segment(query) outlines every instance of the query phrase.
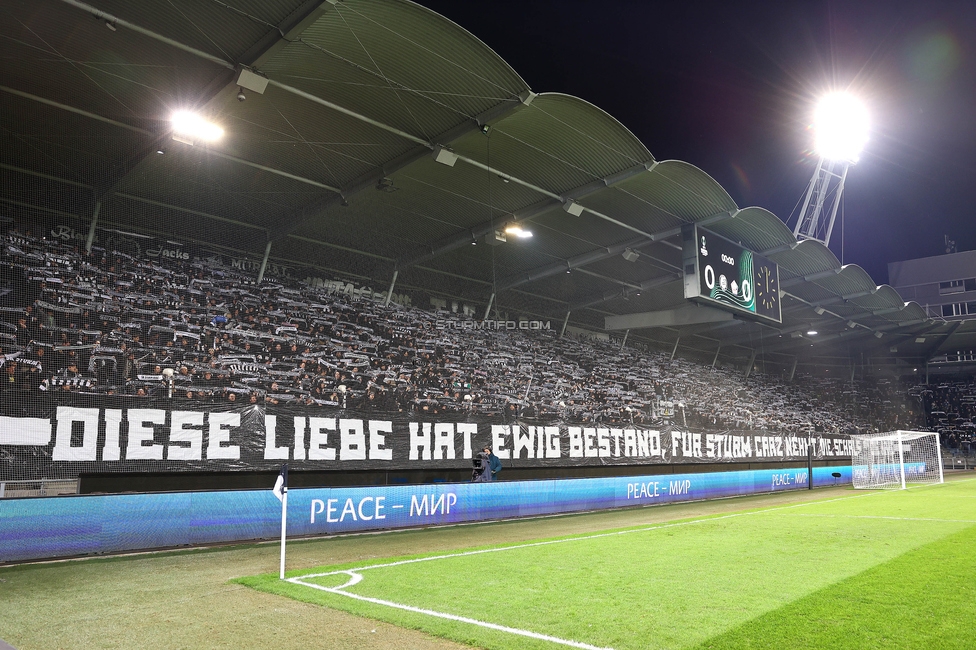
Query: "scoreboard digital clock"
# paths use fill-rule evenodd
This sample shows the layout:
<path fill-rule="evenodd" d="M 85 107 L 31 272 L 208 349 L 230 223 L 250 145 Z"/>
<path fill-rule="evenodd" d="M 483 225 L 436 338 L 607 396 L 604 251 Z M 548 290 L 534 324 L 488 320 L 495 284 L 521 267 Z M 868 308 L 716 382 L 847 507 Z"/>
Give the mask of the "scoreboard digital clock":
<path fill-rule="evenodd" d="M 779 275 L 778 266 L 769 260 L 727 239 L 690 223 L 682 229 L 683 249 L 684 292 L 685 298 L 741 313 L 778 324 L 782 322 L 779 286 Z"/>

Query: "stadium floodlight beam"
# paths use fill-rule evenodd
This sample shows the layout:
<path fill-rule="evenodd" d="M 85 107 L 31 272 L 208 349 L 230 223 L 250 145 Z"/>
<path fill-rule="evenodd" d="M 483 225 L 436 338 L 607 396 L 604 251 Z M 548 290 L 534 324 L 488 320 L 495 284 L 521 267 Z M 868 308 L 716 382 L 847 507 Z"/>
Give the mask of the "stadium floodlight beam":
<path fill-rule="evenodd" d="M 225 131 L 217 125 L 207 121 L 195 113 L 188 111 L 176 111 L 171 118 L 173 129 L 174 139 L 191 144 L 196 141 L 212 142 L 220 139 Z"/>
<path fill-rule="evenodd" d="M 808 187 L 794 232 L 797 240 L 814 239 L 828 246 L 850 165 L 856 164 L 868 138 L 870 123 L 867 110 L 863 103 L 847 93 L 832 93 L 821 99 L 816 108 L 814 118 L 814 150 L 819 156 L 818 164 Z"/>
<path fill-rule="evenodd" d="M 530 238 L 534 235 L 531 231 L 523 229 L 522 227 L 517 224 L 511 224 L 505 228 L 505 233 L 513 235 L 519 238 Z"/>
<path fill-rule="evenodd" d="M 868 113 L 863 103 L 847 93 L 832 93 L 821 99 L 816 108 L 814 119 L 815 141 L 814 149 L 819 155 L 831 160 L 856 163 L 868 139 L 869 125 Z"/>

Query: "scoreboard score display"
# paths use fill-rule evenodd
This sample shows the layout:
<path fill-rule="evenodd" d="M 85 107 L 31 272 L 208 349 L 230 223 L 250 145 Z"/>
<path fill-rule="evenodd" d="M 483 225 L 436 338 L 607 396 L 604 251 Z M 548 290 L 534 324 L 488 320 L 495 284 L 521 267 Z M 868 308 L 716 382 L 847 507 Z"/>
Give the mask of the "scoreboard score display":
<path fill-rule="evenodd" d="M 782 322 L 778 265 L 763 257 L 727 239 L 691 223 L 682 229 L 684 284 L 684 298 L 778 324 Z"/>

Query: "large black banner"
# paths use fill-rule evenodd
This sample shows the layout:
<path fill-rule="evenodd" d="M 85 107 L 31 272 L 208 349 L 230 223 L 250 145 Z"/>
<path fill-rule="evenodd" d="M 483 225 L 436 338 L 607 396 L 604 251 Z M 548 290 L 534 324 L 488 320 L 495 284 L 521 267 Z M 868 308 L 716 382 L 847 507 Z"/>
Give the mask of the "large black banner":
<path fill-rule="evenodd" d="M 119 472 L 240 471 L 273 469 L 287 461 L 294 470 L 424 469 L 469 467 L 471 458 L 488 445 L 507 467 L 550 467 L 804 460 L 811 444 L 816 458 L 850 458 L 851 439 L 838 435 L 785 435 L 753 431 L 708 430 L 671 426 L 655 427 L 620 424 L 585 424 L 520 420 L 516 422 L 448 415 L 428 417 L 416 413 L 364 412 L 325 408 L 286 408 L 249 404 L 231 408 L 224 404 L 205 410 L 195 403 L 182 408 L 179 401 L 87 396 L 82 400 L 32 394 L 32 399 L 13 403 L 7 400 L 0 416 L 0 480 L 73 478 L 85 473 Z"/>

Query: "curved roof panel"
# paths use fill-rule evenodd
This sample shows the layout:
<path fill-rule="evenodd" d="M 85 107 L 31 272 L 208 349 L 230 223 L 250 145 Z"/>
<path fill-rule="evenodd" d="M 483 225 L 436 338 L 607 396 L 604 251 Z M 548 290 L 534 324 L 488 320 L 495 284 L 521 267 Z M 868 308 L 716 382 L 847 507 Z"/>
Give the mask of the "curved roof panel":
<path fill-rule="evenodd" d="M 575 157 L 579 164 L 589 167 L 600 167 L 600 159 L 606 159 L 601 177 L 634 164 L 653 160 L 653 156 L 635 135 L 613 116 L 590 102 L 567 94 L 550 92 L 538 94 L 529 105 L 531 109 L 505 119 L 505 124 L 499 127 L 512 136 L 526 139 L 538 138 L 541 145 L 549 144 L 555 149 L 572 146 L 577 152 Z M 547 135 L 550 142 L 544 142 Z"/>
<path fill-rule="evenodd" d="M 842 267 L 839 273 L 820 278 L 814 281 L 818 285 L 839 296 L 848 296 L 860 294 L 867 292 L 875 292 L 877 288 L 875 283 L 867 273 L 860 267 L 856 265 L 847 265 Z"/>
<path fill-rule="evenodd" d="M 0 89 L 10 132 L 51 134 L 0 151 L 4 171 L 36 182 L 3 184 L 0 194 L 8 203 L 51 211 L 51 195 L 59 196 L 56 214 L 76 215 L 86 226 L 93 193 L 105 201 L 99 224 L 222 247 L 259 260 L 271 239 L 272 260 L 304 262 L 384 287 L 396 269 L 402 284 L 482 305 L 496 292 L 495 304 L 545 317 L 570 312 L 588 326 L 608 315 L 667 310 L 683 305 L 680 225 L 696 222 L 779 263 L 785 296 L 782 332 L 805 332 L 811 326 L 838 340 L 866 334 L 870 327 L 896 328 L 925 318 L 918 304 L 905 305 L 891 287 L 878 287 L 859 266 L 843 266 L 821 242 L 797 240 L 779 217 L 760 207 L 739 208 L 725 189 L 699 167 L 677 160 L 660 161 L 620 122 L 587 100 L 559 93 L 533 94 L 521 76 L 484 43 L 447 19 L 408 0 L 344 0 L 338 3 L 297 0 L 228 0 L 217 5 L 189 0 L 86 0 L 121 21 L 110 39 L 86 9 L 53 0 L 13 3 L 8 38 L 0 41 L 7 90 Z M 165 125 L 174 102 L 199 106 L 226 127 L 225 140 L 206 148 L 170 142 Z M 761 327 L 719 324 L 682 329 L 727 349 L 751 345 Z M 243 66 L 269 78 L 269 86 L 237 102 L 237 72 Z M 531 225 L 535 238 L 502 244 L 494 234 L 512 220 Z M 63 129 L 88 120 L 95 126 L 82 154 Z M 87 61 L 89 77 L 78 75 L 70 61 Z M 783 336 L 782 349 L 796 352 L 798 344 Z M 159 146 L 165 157 L 148 155 Z"/>
<path fill-rule="evenodd" d="M 713 215 L 738 209 L 735 203 L 724 189 L 710 176 L 699 168 L 689 163 L 675 160 L 661 161 L 651 172 L 637 178 L 647 184 L 648 191 L 652 192 L 659 204 L 673 214 L 690 221 L 698 221 Z"/>
<path fill-rule="evenodd" d="M 807 277 L 817 273 L 821 273 L 829 271 L 841 271 L 839 262 L 832 252 L 820 242 L 813 240 L 805 240 L 800 242 L 794 247 L 787 251 L 770 255 L 770 259 L 779 264 L 781 271 L 781 279 L 791 276 Z M 783 271 L 788 271 L 784 275 Z"/>
<path fill-rule="evenodd" d="M 882 285 L 873 293 L 853 298 L 850 301 L 864 309 L 872 312 L 893 310 L 900 311 L 908 305 L 917 303 L 906 303 L 900 295 L 892 288 L 886 285 Z"/>
<path fill-rule="evenodd" d="M 792 233 L 781 220 L 768 210 L 758 207 L 748 207 L 737 212 L 734 218 L 720 222 L 708 228 L 732 241 L 742 242 L 749 241 L 751 249 L 762 254 L 766 251 L 795 245 L 796 241 Z"/>

